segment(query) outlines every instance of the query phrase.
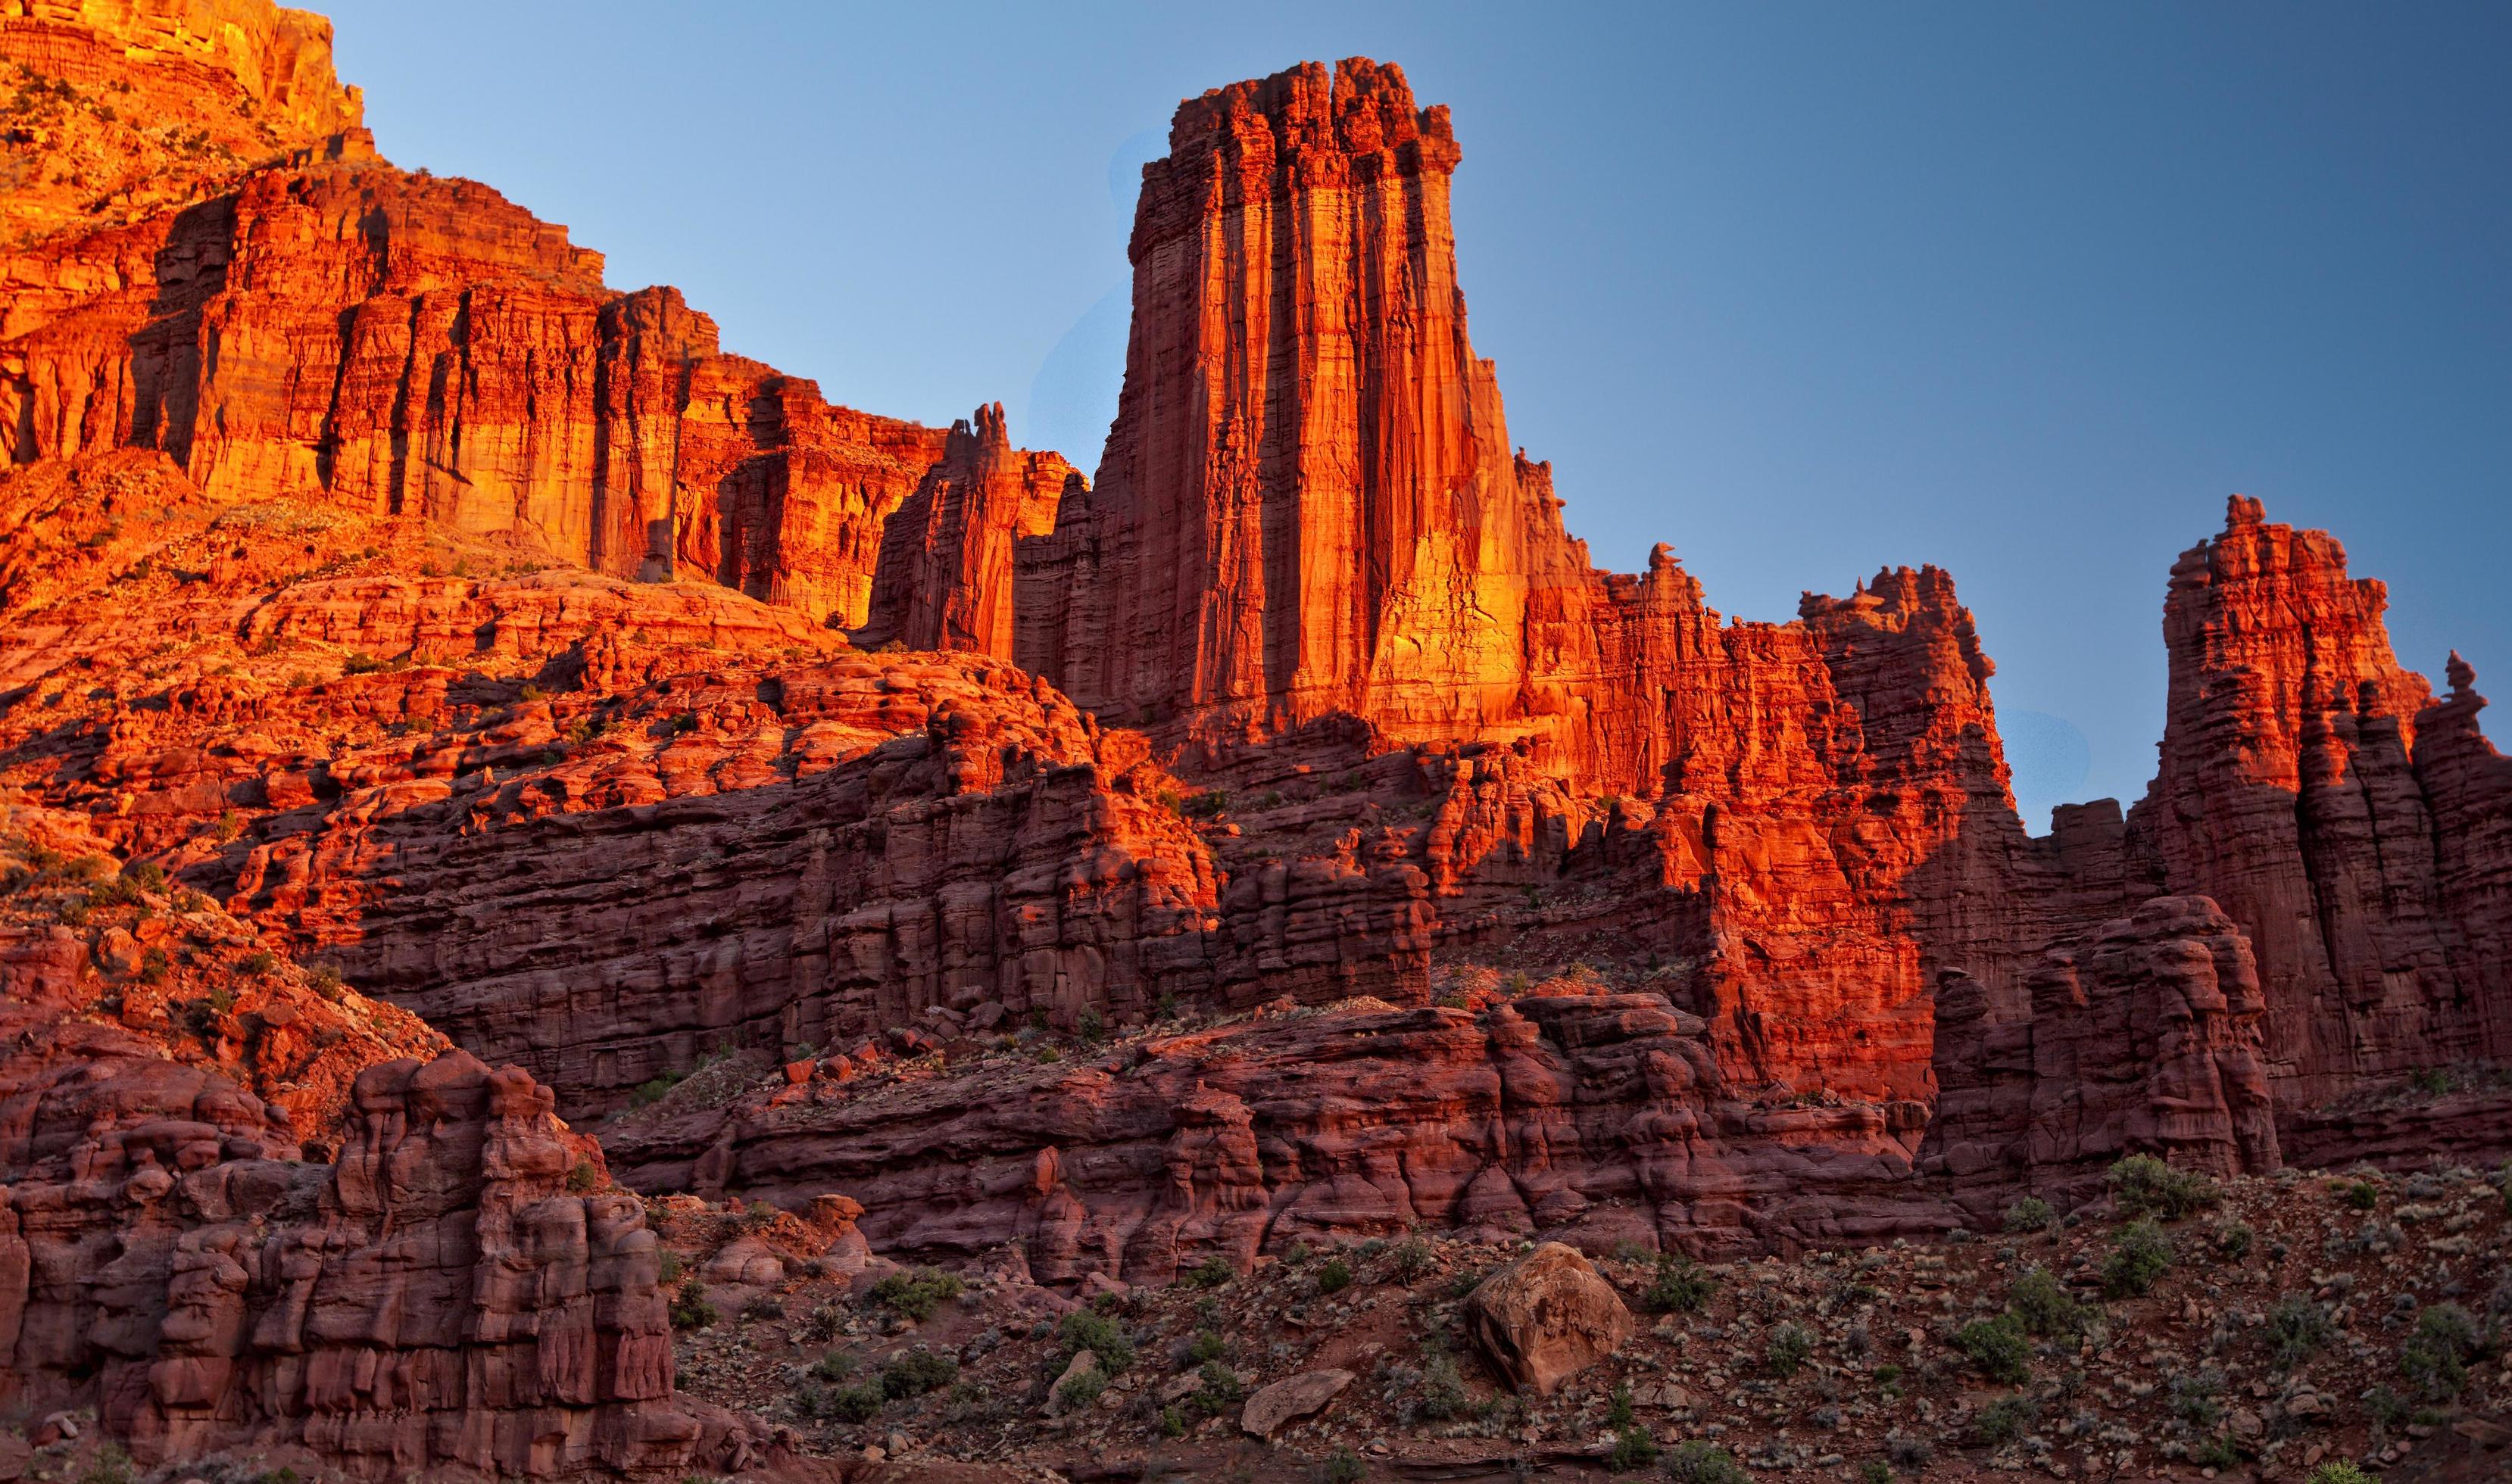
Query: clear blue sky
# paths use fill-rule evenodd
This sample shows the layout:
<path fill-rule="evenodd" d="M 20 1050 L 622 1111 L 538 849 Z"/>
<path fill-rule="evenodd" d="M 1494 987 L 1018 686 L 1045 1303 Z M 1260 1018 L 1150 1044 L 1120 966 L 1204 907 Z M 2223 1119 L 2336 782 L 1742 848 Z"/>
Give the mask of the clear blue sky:
<path fill-rule="evenodd" d="M 1523 6 L 1269 3 L 1254 7 L 1031 5 L 869 6 L 335 0 L 339 61 L 390 159 L 483 179 L 608 254 L 614 288 L 671 282 L 723 324 L 726 346 L 817 380 L 835 401 L 934 422 L 1001 398 L 1017 440 L 1094 464 L 1120 372 L 1131 182 L 1180 97 L 1302 60 L 1367 55 L 1404 64 L 1422 100 L 1452 104 L 1464 155 L 1453 201 L 1475 346 L 1498 361 L 1515 441 L 1553 462 L 1570 522 L 1602 564 L 1629 570 L 1668 539 L 1728 614 L 1786 619 L 1802 588 L 1838 593 L 1884 563 L 1944 565 L 1979 616 L 2028 823 L 2061 799 L 2141 793 L 2162 722 L 2161 596 L 2174 555 L 2218 528 L 2227 492 L 2260 495 L 2273 518 L 2335 530 L 2361 574 L 2387 579 L 2401 657 L 2434 679 L 2454 644 L 2512 701 L 2512 6 L 2308 4 Z"/>

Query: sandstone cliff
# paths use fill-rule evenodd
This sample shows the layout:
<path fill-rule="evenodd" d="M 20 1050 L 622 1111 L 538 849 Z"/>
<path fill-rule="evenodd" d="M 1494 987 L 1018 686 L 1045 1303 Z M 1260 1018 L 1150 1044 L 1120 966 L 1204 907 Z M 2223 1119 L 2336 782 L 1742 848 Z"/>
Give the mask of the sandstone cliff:
<path fill-rule="evenodd" d="M 2472 672 L 2456 666 L 2452 698 L 2435 704 L 2425 680 L 2398 666 L 2381 619 L 2387 592 L 2379 581 L 2347 577 L 2343 550 L 2327 534 L 2267 523 L 2258 501 L 2233 496 L 2223 533 L 2184 554 L 2174 569 L 2164 621 L 2171 665 L 2170 706 L 2158 775 L 2130 819 L 2131 865 L 2149 889 L 2212 895 L 2252 939 L 2266 999 L 2269 1068 L 2289 1099 L 2307 1103 L 2341 1092 L 2355 1080 L 2512 1054 L 2502 963 L 2504 764 L 2476 728 Z"/>

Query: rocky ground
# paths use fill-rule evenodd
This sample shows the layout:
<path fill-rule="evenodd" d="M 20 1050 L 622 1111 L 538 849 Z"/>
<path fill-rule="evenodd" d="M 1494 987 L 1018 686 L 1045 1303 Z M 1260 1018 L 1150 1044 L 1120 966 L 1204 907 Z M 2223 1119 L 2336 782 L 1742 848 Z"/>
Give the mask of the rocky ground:
<path fill-rule="evenodd" d="M 1544 1398 L 1511 1390 L 1463 1318 L 1470 1292 L 1521 1249 L 1420 1237 L 1299 1249 L 1236 1277 L 1216 1268 L 1160 1289 L 1095 1282 L 1072 1299 L 987 1271 L 832 1270 L 826 1240 L 788 1215 L 658 1208 L 656 1224 L 686 1265 L 678 1312 L 682 1385 L 694 1395 L 779 1420 L 807 1452 L 843 1459 L 1042 1464 L 1069 1478 L 1603 1478 L 1664 1470 L 1678 1478 L 1946 1479 L 2020 1472 L 2064 1479 L 2163 1478 L 2302 1480 L 2342 1460 L 2399 1478 L 2501 1478 L 2512 1465 L 2512 1378 L 2498 1347 L 2512 1315 L 2504 1190 L 2464 1166 L 2413 1174 L 2284 1175 L 2228 1183 L 2175 1220 L 2176 1185 L 2132 1217 L 2124 1194 L 2057 1218 L 2021 1205 L 2004 1230 L 1922 1244 L 1701 1266 L 1632 1250 L 1595 1261 L 1636 1321 L 1630 1342 Z M 1250 1437 L 1249 1400 L 1289 1380 L 1350 1373 L 1320 1409 Z"/>

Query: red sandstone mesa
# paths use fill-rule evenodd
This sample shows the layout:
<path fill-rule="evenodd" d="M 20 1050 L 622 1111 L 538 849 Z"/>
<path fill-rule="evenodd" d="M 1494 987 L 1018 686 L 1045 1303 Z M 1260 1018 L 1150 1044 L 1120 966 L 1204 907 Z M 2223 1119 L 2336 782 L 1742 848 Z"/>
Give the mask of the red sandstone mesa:
<path fill-rule="evenodd" d="M 1593 569 L 1541 465 L 1509 445 L 1496 371 L 1468 342 L 1446 203 L 1458 143 L 1392 65 L 1305 66 L 1185 101 L 1140 198 L 1126 384 L 1095 488 L 1056 455 L 1015 450 L 999 405 L 945 432 L 826 406 L 810 385 L 720 351 L 713 325 L 666 289 L 611 293 L 597 256 L 481 185 L 405 174 L 373 155 L 317 20 L 244 0 L 117 10 L 32 3 L 0 18 L 6 56 L 69 86 L 10 163 L 72 184 L 11 196 L 0 274 L 0 754 L 11 918 L 0 925 L 0 1380 L 30 1397 L 90 1403 L 151 1459 L 245 1442 L 301 1444 L 361 1474 L 451 1464 L 534 1475 L 733 1468 L 773 1439 L 675 1397 L 651 1232 L 608 1182 L 829 1215 L 853 1269 L 888 1256 L 985 1263 L 1049 1285 L 1162 1280 L 1315 1238 L 1407 1230 L 1740 1254 L 1978 1227 L 2027 1191 L 2075 1201 L 2130 1151 L 2218 1172 L 2512 1146 L 2501 1095 L 2402 1102 L 2406 1073 L 2512 1055 L 2512 767 L 2480 731 L 2474 672 L 2454 655 L 2442 699 L 2390 653 L 2378 583 L 2348 579 L 2337 544 L 2242 501 L 2170 579 L 2170 721 L 2148 798 L 2061 808 L 2049 839 L 2028 837 L 2009 796 L 1981 636 L 1942 569 L 1891 567 L 1780 625 L 1724 620 L 1666 546 L 1635 576 Z M 124 127 L 123 88 L 201 137 Z M 609 1116 L 715 1057 L 699 1092 Z"/>

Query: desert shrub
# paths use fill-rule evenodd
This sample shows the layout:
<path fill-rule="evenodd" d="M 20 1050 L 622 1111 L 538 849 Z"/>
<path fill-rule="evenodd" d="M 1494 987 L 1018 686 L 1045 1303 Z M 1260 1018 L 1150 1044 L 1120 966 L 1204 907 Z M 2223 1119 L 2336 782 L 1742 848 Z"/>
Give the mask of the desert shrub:
<path fill-rule="evenodd" d="M 351 653 L 344 661 L 342 669 L 344 676 L 361 676 L 384 671 L 390 668 L 389 663 L 362 652 Z"/>
<path fill-rule="evenodd" d="M 118 1443 L 107 1441 L 99 1446 L 87 1468 L 78 1477 L 78 1484 L 130 1484 L 135 1474 L 131 1457 Z"/>
<path fill-rule="evenodd" d="M 1101 1368 L 1093 1367 L 1061 1380 L 1055 1391 L 1056 1400 L 1068 1411 L 1080 1411 L 1092 1405 L 1105 1392 L 1109 1380 L 1109 1374 Z"/>
<path fill-rule="evenodd" d="M 1894 1472 L 1892 1465 L 1885 1459 L 1876 1458 L 1865 1461 L 1860 1467 L 1859 1476 L 1863 1484 L 1891 1484 Z"/>
<path fill-rule="evenodd" d="M 250 977 L 258 977 L 270 974 L 277 966 L 279 961 L 275 954 L 265 950 L 255 950 L 243 956 L 236 963 L 238 971 Z"/>
<path fill-rule="evenodd" d="M 705 1286 L 701 1280 L 691 1277 L 681 1285 L 669 1309 L 670 1323 L 678 1329 L 702 1329 L 712 1326 L 720 1317 L 719 1311 L 707 1299 Z"/>
<path fill-rule="evenodd" d="M 1651 1308 L 1663 1311 L 1696 1312 L 1704 1306 L 1714 1287 L 1714 1280 L 1692 1258 L 1680 1253 L 1666 1253 L 1659 1257 L 1653 1280 L 1643 1299 Z"/>
<path fill-rule="evenodd" d="M 1351 1284 L 1353 1276 L 1349 1266 L 1340 1256 L 1330 1259 L 1320 1267 L 1315 1279 L 1317 1291 L 1323 1295 L 1333 1295 Z"/>
<path fill-rule="evenodd" d="M 1162 1408 L 1158 1416 L 1158 1427 L 1162 1436 L 1171 1439 L 1183 1437 L 1187 1430 L 1187 1422 L 1183 1407 L 1170 1405 Z"/>
<path fill-rule="evenodd" d="M 1605 1426 L 1618 1430 L 1631 1425 L 1635 1419 L 1633 1396 L 1628 1382 L 1616 1383 L 1610 1397 L 1609 1407 L 1605 1420 Z"/>
<path fill-rule="evenodd" d="M 2374 1478 L 2352 1461 L 2332 1461 L 2323 1464 L 2309 1475 L 2306 1484 L 2374 1484 Z"/>
<path fill-rule="evenodd" d="M 1705 1440 L 1692 1438 L 1678 1445 L 1664 1456 L 1663 1470 L 1676 1484 L 1752 1484 L 1750 1474 L 1724 1449 Z"/>
<path fill-rule="evenodd" d="M 664 1286 L 670 1286 L 678 1282 L 685 1269 L 684 1261 L 677 1252 L 666 1249 L 660 1253 L 658 1261 L 658 1282 Z"/>
<path fill-rule="evenodd" d="M 1956 1336 L 1956 1345 L 1986 1377 L 2008 1385 L 2021 1384 L 2029 1378 L 2031 1345 L 2022 1323 L 2013 1312 L 1970 1323 Z"/>
<path fill-rule="evenodd" d="M 1327 1484 L 1361 1484 L 1367 1473 L 1366 1465 L 1361 1459 L 1347 1448 L 1338 1447 L 1329 1456 L 1323 1467 L 1323 1477 Z"/>
<path fill-rule="evenodd" d="M 2359 1211 L 2371 1211 L 2377 1205 L 2378 1194 L 2377 1188 L 2369 1182 L 2360 1180 L 2349 1183 L 2340 1189 L 2341 1199 L 2349 1208 Z"/>
<path fill-rule="evenodd" d="M 1991 1402 L 1980 1412 L 1975 1425 L 1982 1444 L 1997 1448 L 2015 1440 L 2028 1430 L 2038 1414 L 2037 1406 L 2030 1397 L 2020 1395 L 2008 1395 Z"/>
<path fill-rule="evenodd" d="M 1078 1310 L 1065 1316 L 1057 1330 L 1058 1341 L 1067 1359 L 1084 1349 L 1091 1351 L 1101 1368 L 1111 1375 L 1120 1374 L 1132 1365 L 1136 1352 L 1134 1345 L 1115 1322 L 1106 1316 L 1085 1310 Z"/>
<path fill-rule="evenodd" d="M 1433 1350 L 1425 1357 L 1414 1412 L 1421 1418 L 1435 1421 L 1447 1420 L 1464 1414 L 1471 1407 L 1471 1396 L 1456 1362 L 1442 1350 Z"/>
<path fill-rule="evenodd" d="M 1244 1394 L 1243 1385 L 1236 1373 L 1219 1359 L 1203 1362 L 1197 1373 L 1199 1385 L 1187 1401 L 1197 1413 L 1206 1417 L 1219 1416 L 1239 1402 Z"/>
<path fill-rule="evenodd" d="M 948 1386 L 958 1378 L 959 1364 L 953 1357 L 919 1346 L 884 1365 L 878 1376 L 883 1396 L 891 1399 L 902 1399 L 920 1395 Z"/>
<path fill-rule="evenodd" d="M 2172 1266 L 2176 1256 L 2170 1238 L 2151 1218 L 2142 1218 L 2121 1229 L 2101 1266 L 2105 1290 L 2114 1297 L 2140 1296 L 2150 1291 L 2153 1286 Z"/>
<path fill-rule="evenodd" d="M 932 1316 L 943 1302 L 959 1296 L 964 1290 L 964 1282 L 955 1274 L 929 1267 L 886 1275 L 875 1283 L 871 1291 L 872 1298 L 901 1315 L 920 1322 Z"/>
<path fill-rule="evenodd" d="M 2222 1470 L 2232 1467 L 2240 1462 L 2239 1453 L 2229 1435 L 2218 1432 L 2190 1447 L 2187 1456 L 2190 1462 L 2203 1469 Z"/>
<path fill-rule="evenodd" d="M 2427 1401 L 2442 1401 L 2457 1395 L 2466 1386 L 2466 1364 L 2484 1351 L 2483 1338 L 2473 1318 L 2457 1305 L 2448 1303 L 2427 1308 L 2421 1312 L 2400 1357 L 2400 1370 Z"/>
<path fill-rule="evenodd" d="M 1208 1258 L 1187 1275 L 1187 1281 L 1197 1287 L 1215 1288 L 1226 1285 L 1236 1276 L 1234 1269 L 1224 1258 L 1216 1255 Z"/>
<path fill-rule="evenodd" d="M 2270 1310 L 2261 1335 L 2278 1368 L 2289 1370 L 2300 1364 L 2335 1337 L 2335 1328 L 2327 1308 L 2299 1292 L 2284 1294 Z"/>
<path fill-rule="evenodd" d="M 766 1322 L 780 1320 L 785 1317 L 785 1307 L 781 1299 L 772 1294 L 762 1293 L 744 1304 L 739 1315 L 744 1321 Z"/>
<path fill-rule="evenodd" d="M 822 1380 L 841 1384 L 849 1379 L 859 1367 L 857 1357 L 841 1350 L 831 1349 L 810 1367 L 810 1374 Z"/>
<path fill-rule="evenodd" d="M 2131 1155 L 2114 1163 L 2107 1175 L 2118 1210 L 2130 1216 L 2154 1214 L 2175 1221 L 2220 1202 L 2221 1190 L 2213 1179 L 2196 1172 L 2178 1169 L 2152 1155 Z"/>
<path fill-rule="evenodd" d="M 1657 1460 L 1660 1448 L 1645 1427 L 1626 1426 L 1616 1432 L 1614 1441 L 1605 1458 L 1608 1469 L 1618 1472 L 1634 1470 L 1646 1467 Z"/>
<path fill-rule="evenodd" d="M 2045 1338 L 2072 1335 L 2083 1329 L 2084 1308 L 2053 1274 L 2036 1265 L 2018 1278 L 2010 1288 L 2009 1308 L 2029 1335 Z"/>
<path fill-rule="evenodd" d="M 1192 1340 L 1189 1349 L 1190 1359 L 1198 1364 L 1225 1358 L 1228 1349 L 1227 1343 L 1218 1332 L 1206 1329 L 1198 1331 Z"/>
<path fill-rule="evenodd" d="M 686 1077 L 686 1072 L 668 1072 L 636 1086 L 630 1094 L 630 1109 L 642 1109 L 660 1101 L 680 1081 Z"/>
<path fill-rule="evenodd" d="M 1783 1377 L 1793 1376 L 1811 1356 L 1814 1341 L 1812 1334 L 1802 1326 L 1792 1322 L 1782 1322 L 1771 1331 L 1765 1346 L 1764 1366 L 1774 1375 Z"/>
<path fill-rule="evenodd" d="M 2228 1261 L 2238 1263 L 2248 1255 L 2256 1240 L 2256 1232 L 2246 1222 L 2235 1219 L 2221 1223 L 2215 1228 L 2212 1234 L 2213 1245 L 2218 1254 Z"/>
<path fill-rule="evenodd" d="M 2045 1230 L 2056 1222 L 2056 1213 L 2047 1201 L 2037 1196 L 2027 1196 L 2009 1208 L 2004 1215 L 2004 1230 L 2010 1232 L 2032 1232 Z"/>
<path fill-rule="evenodd" d="M 2175 1374 L 2169 1383 L 2168 1403 L 2174 1416 L 2197 1428 L 2211 1428 L 2221 1420 L 2224 1410 L 2220 1397 L 2225 1386 L 2222 1373 L 2210 1369 Z"/>
<path fill-rule="evenodd" d="M 1393 1250 L 1389 1267 L 1398 1281 L 1409 1285 L 1427 1273 L 1433 1265 L 1434 1255 L 1430 1243 L 1419 1235 L 1413 1235 L 1396 1244 Z"/>
<path fill-rule="evenodd" d="M 578 1159 L 570 1169 L 565 1186 L 569 1192 L 580 1194 L 590 1192 L 597 1189 L 601 1181 L 601 1170 L 589 1159 Z"/>
<path fill-rule="evenodd" d="M 863 1384 L 834 1389 L 828 1395 L 824 1404 L 828 1416 L 841 1423 L 858 1425 L 870 1422 L 879 1414 L 885 1400 L 878 1385 Z"/>
<path fill-rule="evenodd" d="M 1934 1448 L 1928 1440 L 1913 1433 L 1894 1429 L 1886 1435 L 1886 1456 L 1892 1465 L 1905 1471 L 1916 1472 L 1927 1467 L 1934 1458 Z"/>

